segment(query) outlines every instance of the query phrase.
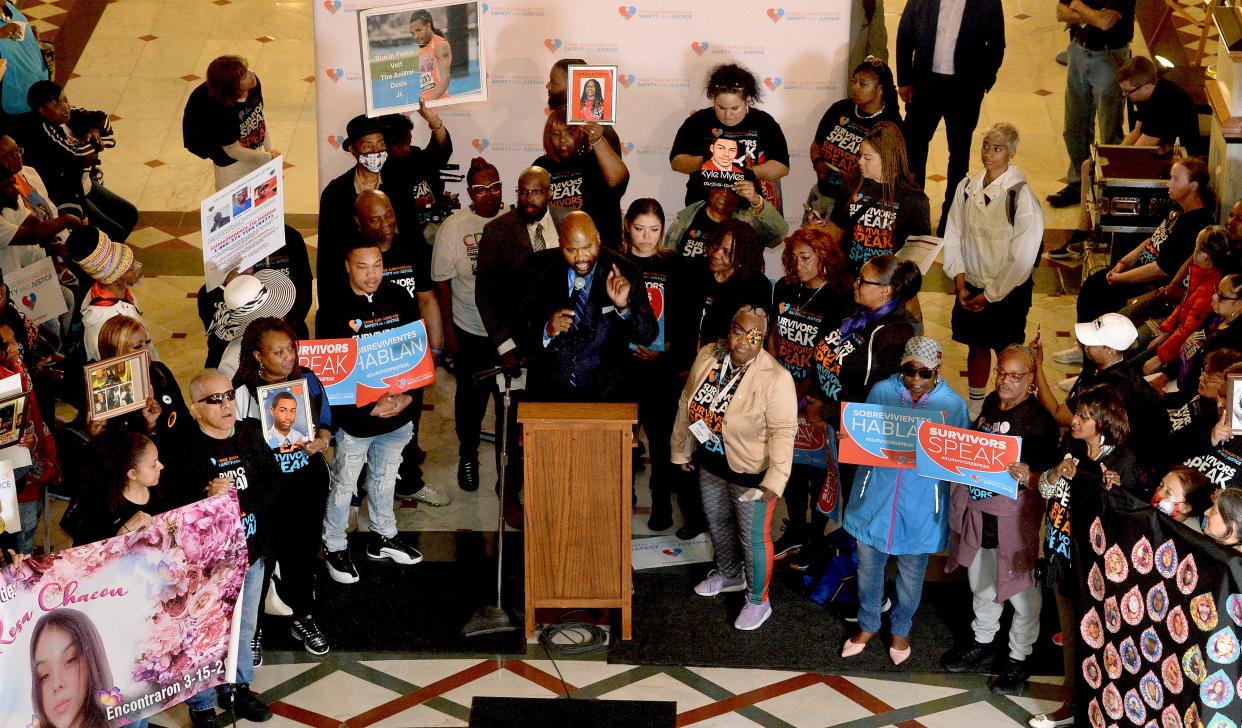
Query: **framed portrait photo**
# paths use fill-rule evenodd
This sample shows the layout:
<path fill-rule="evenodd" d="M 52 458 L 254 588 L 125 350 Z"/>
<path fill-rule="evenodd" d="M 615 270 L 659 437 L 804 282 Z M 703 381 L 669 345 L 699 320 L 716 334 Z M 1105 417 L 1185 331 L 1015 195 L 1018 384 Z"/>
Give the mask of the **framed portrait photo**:
<path fill-rule="evenodd" d="M 571 125 L 582 125 L 592 122 L 604 125 L 615 125 L 617 116 L 617 80 L 618 70 L 616 66 L 600 66 L 572 65 L 567 68 L 567 101 L 566 105 L 567 123 Z"/>
<path fill-rule="evenodd" d="M 144 350 L 88 364 L 84 368 L 90 417 L 96 421 L 100 421 L 143 408 L 150 393 L 149 362 L 149 351 Z"/>
<path fill-rule="evenodd" d="M 480 26 L 482 15 L 480 0 L 427 0 L 358 11 L 366 112 L 369 116 L 416 111 L 421 105 L 436 106 L 486 100 L 486 60 Z"/>
<path fill-rule="evenodd" d="M 23 393 L 0 401 L 0 448 L 16 443 L 20 440 L 26 422 L 29 403 L 29 394 Z"/>
<path fill-rule="evenodd" d="M 1232 434 L 1237 435 L 1242 434 L 1242 375 L 1229 375 L 1227 379 L 1227 393 L 1229 405 L 1229 423 Z"/>
<path fill-rule="evenodd" d="M 264 439 L 273 450 L 283 453 L 299 450 L 316 435 L 311 413 L 311 404 L 306 380 L 298 380 L 262 386 L 256 389 L 256 398 L 259 409 L 261 427 Z"/>

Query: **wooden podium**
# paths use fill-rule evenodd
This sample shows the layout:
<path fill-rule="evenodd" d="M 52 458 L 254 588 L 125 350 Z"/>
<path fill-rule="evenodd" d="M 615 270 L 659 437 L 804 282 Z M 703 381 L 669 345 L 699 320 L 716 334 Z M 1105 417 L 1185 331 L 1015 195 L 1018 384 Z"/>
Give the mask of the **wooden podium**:
<path fill-rule="evenodd" d="M 534 636 L 537 609 L 566 607 L 619 608 L 622 616 L 621 639 L 631 639 L 631 527 L 632 451 L 637 412 L 636 404 L 573 404 L 520 402 L 517 420 L 522 424 L 524 441 L 525 579 L 526 637 Z"/>

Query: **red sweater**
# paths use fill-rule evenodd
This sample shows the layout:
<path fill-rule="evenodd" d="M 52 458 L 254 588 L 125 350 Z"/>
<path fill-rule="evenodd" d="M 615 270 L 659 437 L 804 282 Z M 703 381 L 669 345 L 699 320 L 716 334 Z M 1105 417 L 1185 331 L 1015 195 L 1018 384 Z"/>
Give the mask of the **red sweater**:
<path fill-rule="evenodd" d="M 1215 268 L 1205 268 L 1192 264 L 1189 271 L 1189 284 L 1183 300 L 1161 326 L 1162 331 L 1170 335 L 1157 349 L 1157 356 L 1162 363 L 1166 364 L 1178 358 L 1183 344 L 1188 336 L 1200 328 L 1205 318 L 1211 311 L 1212 296 L 1222 276 L 1222 271 Z"/>

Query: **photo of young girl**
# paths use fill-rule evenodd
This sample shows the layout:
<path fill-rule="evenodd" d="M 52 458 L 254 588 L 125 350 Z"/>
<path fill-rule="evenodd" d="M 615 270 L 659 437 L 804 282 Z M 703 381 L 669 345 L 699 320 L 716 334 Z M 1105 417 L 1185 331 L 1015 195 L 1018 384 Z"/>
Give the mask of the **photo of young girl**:
<path fill-rule="evenodd" d="M 97 696 L 115 687 L 100 634 L 92 621 L 84 614 L 76 610 L 62 608 L 46 613 L 35 625 L 31 638 L 30 664 L 34 715 L 33 725 L 45 728 L 107 728 L 109 720 Z"/>

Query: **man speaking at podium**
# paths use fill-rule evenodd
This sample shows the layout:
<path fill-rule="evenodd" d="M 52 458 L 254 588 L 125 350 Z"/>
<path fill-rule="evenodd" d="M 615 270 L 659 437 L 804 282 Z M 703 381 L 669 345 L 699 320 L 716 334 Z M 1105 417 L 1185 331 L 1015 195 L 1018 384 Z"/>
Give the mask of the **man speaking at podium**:
<path fill-rule="evenodd" d="M 568 214 L 558 227 L 561 248 L 536 253 L 530 261 L 527 311 L 530 343 L 526 350 L 534 352 L 529 371 L 529 399 L 536 401 L 616 402 L 621 392 L 622 365 L 629 360 L 629 345 L 649 345 L 657 335 L 657 324 L 638 270 L 621 255 L 601 247 L 599 234 L 590 216 L 577 210 Z"/>

